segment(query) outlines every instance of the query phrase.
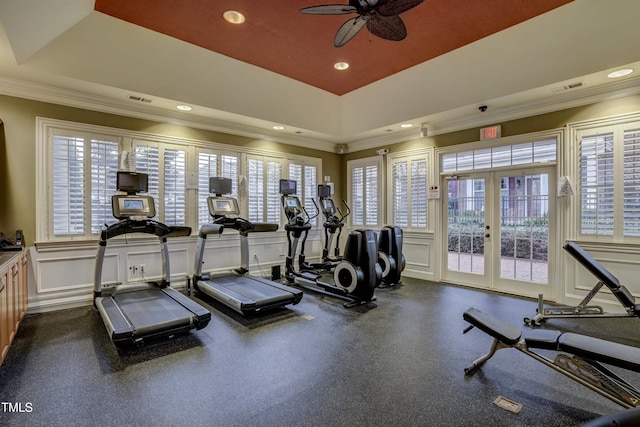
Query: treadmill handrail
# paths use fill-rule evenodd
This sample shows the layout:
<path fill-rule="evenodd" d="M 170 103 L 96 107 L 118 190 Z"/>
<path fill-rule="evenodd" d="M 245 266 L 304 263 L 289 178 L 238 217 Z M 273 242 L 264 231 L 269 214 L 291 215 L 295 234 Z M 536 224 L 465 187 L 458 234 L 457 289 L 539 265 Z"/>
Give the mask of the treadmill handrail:
<path fill-rule="evenodd" d="M 164 224 L 154 220 L 147 220 L 139 221 L 128 218 L 111 225 L 101 231 L 101 241 L 105 242 L 107 240 L 120 235 L 130 233 L 137 233 L 152 234 L 159 237 L 164 237 L 171 233 L 172 228 Z"/>

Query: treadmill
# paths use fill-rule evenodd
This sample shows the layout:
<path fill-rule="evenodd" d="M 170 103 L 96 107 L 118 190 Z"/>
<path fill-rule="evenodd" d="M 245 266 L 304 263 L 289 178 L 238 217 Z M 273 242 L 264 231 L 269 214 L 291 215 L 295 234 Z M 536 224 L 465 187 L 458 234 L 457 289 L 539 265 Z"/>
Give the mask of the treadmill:
<path fill-rule="evenodd" d="M 204 328 L 211 320 L 211 313 L 203 307 L 170 287 L 170 271 L 167 238 L 177 236 L 188 236 L 191 232 L 191 227 L 169 226 L 151 219 L 155 216 L 154 199 L 150 196 L 135 195 L 139 192 L 146 192 L 148 187 L 148 175 L 139 173 L 127 172 L 117 172 L 117 189 L 127 193 L 112 196 L 112 209 L 114 217 L 120 221 L 102 230 L 96 257 L 94 283 L 94 305 L 100 314 L 111 339 L 117 348 L 125 348 L 143 344 L 146 340 L 164 337 L 170 337 L 177 333 Z M 102 274 L 104 257 L 108 239 L 128 233 L 143 233 L 158 236 L 161 248 L 163 277 L 159 282 L 152 282 L 123 286 L 117 283 L 110 286 L 102 284 Z"/>
<path fill-rule="evenodd" d="M 211 297 L 246 317 L 265 311 L 299 303 L 303 295 L 302 291 L 260 277 L 249 275 L 249 251 L 248 234 L 255 232 L 270 232 L 278 230 L 278 224 L 254 223 L 239 217 L 239 210 L 237 199 L 223 195 L 231 193 L 231 179 L 212 176 L 209 181 L 209 191 L 216 196 L 210 196 L 207 201 L 210 214 L 213 218 L 213 224 L 206 224 L 201 227 L 196 247 L 193 283 L 195 290 Z M 203 260 L 207 236 L 211 234 L 220 234 L 223 230 L 228 228 L 238 230 L 241 241 L 241 266 L 228 273 L 212 275 L 203 272 Z"/>

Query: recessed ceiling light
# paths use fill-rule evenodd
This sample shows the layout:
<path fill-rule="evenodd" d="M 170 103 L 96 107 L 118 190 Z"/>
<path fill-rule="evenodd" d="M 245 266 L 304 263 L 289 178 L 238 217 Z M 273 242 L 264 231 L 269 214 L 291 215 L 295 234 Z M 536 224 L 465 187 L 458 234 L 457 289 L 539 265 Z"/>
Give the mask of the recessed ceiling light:
<path fill-rule="evenodd" d="M 280 125 L 274 125 L 273 128 L 275 130 L 284 130 L 285 128 L 284 126 Z"/>
<path fill-rule="evenodd" d="M 607 77 L 610 78 L 616 78 L 625 76 L 630 74 L 635 71 L 634 70 L 634 69 L 627 68 L 629 69 L 625 69 L 617 70 L 608 74 Z"/>
<path fill-rule="evenodd" d="M 241 24 L 245 22 L 245 16 L 241 13 L 237 11 L 232 10 L 228 10 L 223 13 L 223 18 L 227 21 L 233 24 Z"/>
<path fill-rule="evenodd" d="M 176 108 L 182 111 L 191 111 L 192 109 L 192 107 L 185 105 L 178 105 Z"/>
<path fill-rule="evenodd" d="M 401 124 L 400 127 L 403 128 L 409 128 L 413 127 L 413 125 L 409 123 L 403 123 L 405 124 Z"/>
<path fill-rule="evenodd" d="M 341 71 L 349 68 L 349 64 L 346 62 L 338 62 L 334 64 L 334 68 Z"/>

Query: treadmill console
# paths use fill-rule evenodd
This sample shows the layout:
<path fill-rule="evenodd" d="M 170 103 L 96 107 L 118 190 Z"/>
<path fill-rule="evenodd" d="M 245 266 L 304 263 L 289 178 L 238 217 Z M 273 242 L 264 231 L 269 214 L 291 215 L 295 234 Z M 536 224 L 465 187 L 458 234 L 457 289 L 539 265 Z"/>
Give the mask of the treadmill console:
<path fill-rule="evenodd" d="M 112 206 L 113 216 L 118 219 L 122 219 L 131 218 L 135 219 L 138 217 L 147 218 L 151 218 L 155 216 L 155 207 L 153 198 L 150 196 L 124 195 L 114 195 L 112 198 Z"/>
<path fill-rule="evenodd" d="M 147 218 L 153 218 L 156 214 L 154 201 L 153 197 L 137 195 L 138 192 L 148 192 L 148 175 L 143 173 L 130 172 L 124 171 L 118 171 L 116 182 L 118 191 L 126 192 L 126 195 L 119 194 L 112 196 L 112 212 L 114 217 L 120 220 L 130 218 L 134 220 L 143 220 Z"/>
<path fill-rule="evenodd" d="M 236 216 L 240 214 L 239 207 L 236 199 L 232 197 L 216 196 L 207 198 L 210 216 L 218 217 L 222 216 L 227 217 L 231 215 Z"/>

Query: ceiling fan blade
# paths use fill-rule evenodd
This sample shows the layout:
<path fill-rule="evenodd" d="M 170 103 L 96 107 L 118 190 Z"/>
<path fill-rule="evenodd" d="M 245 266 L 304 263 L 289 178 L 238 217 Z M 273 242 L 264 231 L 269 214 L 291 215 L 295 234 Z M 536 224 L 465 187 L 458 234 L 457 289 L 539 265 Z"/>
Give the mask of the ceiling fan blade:
<path fill-rule="evenodd" d="M 374 35 L 387 40 L 396 41 L 403 40 L 407 35 L 407 31 L 403 21 L 400 17 L 396 15 L 387 17 L 388 16 L 382 16 L 374 13 L 366 23 L 367 29 Z"/>
<path fill-rule="evenodd" d="M 341 4 L 342 5 L 334 4 L 328 5 L 321 5 L 304 8 L 300 9 L 299 12 L 305 14 L 328 15 L 337 15 L 353 13 L 357 13 L 357 9 L 353 6 Z"/>
<path fill-rule="evenodd" d="M 336 34 L 334 41 L 334 47 L 341 47 L 354 37 L 362 28 L 368 20 L 365 20 L 362 16 L 357 16 L 346 21 L 340 28 Z"/>
<path fill-rule="evenodd" d="M 389 16 L 398 15 L 407 11 L 421 4 L 425 0 L 393 0 L 383 1 L 381 0 L 375 7 L 376 11 L 383 16 Z"/>

